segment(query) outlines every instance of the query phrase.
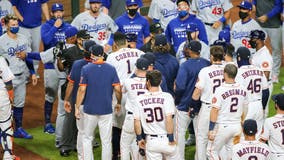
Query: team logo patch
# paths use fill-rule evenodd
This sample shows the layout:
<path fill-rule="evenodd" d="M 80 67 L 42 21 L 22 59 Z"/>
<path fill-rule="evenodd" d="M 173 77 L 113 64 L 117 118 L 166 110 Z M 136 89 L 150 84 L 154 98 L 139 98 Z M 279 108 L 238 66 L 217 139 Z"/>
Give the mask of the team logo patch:
<path fill-rule="evenodd" d="M 215 97 L 212 98 L 212 103 L 216 103 L 217 102 L 217 98 Z"/>
<path fill-rule="evenodd" d="M 263 68 L 267 68 L 269 65 L 269 63 L 267 62 L 263 62 L 262 65 Z"/>

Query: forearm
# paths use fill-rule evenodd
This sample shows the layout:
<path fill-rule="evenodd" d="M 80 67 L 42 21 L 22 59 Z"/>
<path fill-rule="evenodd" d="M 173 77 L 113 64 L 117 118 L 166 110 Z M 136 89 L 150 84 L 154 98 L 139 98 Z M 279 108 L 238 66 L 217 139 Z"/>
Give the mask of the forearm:
<path fill-rule="evenodd" d="M 152 38 L 149 36 L 145 38 L 144 37 L 144 42 L 143 43 L 145 44 Z"/>
<path fill-rule="evenodd" d="M 192 99 L 195 100 L 199 100 L 201 94 L 201 90 L 197 88 L 196 87 L 192 95 Z"/>
<path fill-rule="evenodd" d="M 168 115 L 167 117 L 166 115 L 166 126 L 167 134 L 173 134 L 174 129 L 173 116 L 172 115 Z"/>
<path fill-rule="evenodd" d="M 13 6 L 13 10 L 14 14 L 18 17 L 20 21 L 23 21 L 23 18 L 19 11 L 16 7 L 17 6 Z"/>
<path fill-rule="evenodd" d="M 44 16 L 46 20 L 49 20 L 50 18 L 49 14 L 48 7 L 47 3 L 46 3 L 42 4 L 41 8 L 42 6 L 42 11 Z"/>
<path fill-rule="evenodd" d="M 80 107 L 85 96 L 85 90 L 81 87 L 83 86 L 80 86 L 77 93 L 76 104 L 76 108 L 79 108 L 79 105 Z"/>
<path fill-rule="evenodd" d="M 121 104 L 122 95 L 121 88 L 120 86 L 115 86 L 114 91 L 115 89 L 115 95 L 117 100 L 117 104 Z"/>
<path fill-rule="evenodd" d="M 35 68 L 34 70 L 33 60 L 29 58 L 25 58 L 27 59 L 25 61 L 31 75 L 35 74 Z"/>
<path fill-rule="evenodd" d="M 61 58 L 58 58 L 57 61 L 57 66 L 59 70 L 60 71 L 64 71 L 64 66 L 61 60 Z"/>
<path fill-rule="evenodd" d="M 69 100 L 72 92 L 73 91 L 74 83 L 68 82 L 67 88 L 66 89 L 65 96 L 64 100 L 67 101 Z"/>
<path fill-rule="evenodd" d="M 134 127 L 136 135 L 141 135 L 142 133 L 141 124 L 140 120 L 136 120 L 135 118 L 134 123 Z"/>
<path fill-rule="evenodd" d="M 215 124 L 217 120 L 218 114 L 218 109 L 214 107 L 212 107 L 210 114 L 210 120 L 209 127 L 209 131 L 214 130 Z"/>

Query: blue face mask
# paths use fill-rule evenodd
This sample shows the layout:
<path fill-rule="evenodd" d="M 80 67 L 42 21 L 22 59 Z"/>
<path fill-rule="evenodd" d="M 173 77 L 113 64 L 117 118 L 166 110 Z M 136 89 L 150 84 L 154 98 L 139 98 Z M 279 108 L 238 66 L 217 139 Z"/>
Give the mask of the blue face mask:
<path fill-rule="evenodd" d="M 183 18 L 189 13 L 185 10 L 180 10 L 182 11 L 178 11 L 180 12 L 178 13 L 180 18 Z"/>
<path fill-rule="evenodd" d="M 19 26 L 15 27 L 10 27 L 10 32 L 15 34 L 18 33 L 19 29 Z"/>

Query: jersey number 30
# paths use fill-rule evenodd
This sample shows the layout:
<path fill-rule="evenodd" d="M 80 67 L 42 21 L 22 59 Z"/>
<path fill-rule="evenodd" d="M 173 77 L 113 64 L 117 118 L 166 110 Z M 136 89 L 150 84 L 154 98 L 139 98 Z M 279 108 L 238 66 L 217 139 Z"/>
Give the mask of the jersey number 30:
<path fill-rule="evenodd" d="M 160 107 L 157 107 L 153 108 L 144 108 L 144 113 L 148 114 L 147 115 L 146 121 L 147 123 L 151 123 L 155 121 L 158 122 L 164 121 L 163 120 L 164 118 L 163 117 L 162 108 Z"/>

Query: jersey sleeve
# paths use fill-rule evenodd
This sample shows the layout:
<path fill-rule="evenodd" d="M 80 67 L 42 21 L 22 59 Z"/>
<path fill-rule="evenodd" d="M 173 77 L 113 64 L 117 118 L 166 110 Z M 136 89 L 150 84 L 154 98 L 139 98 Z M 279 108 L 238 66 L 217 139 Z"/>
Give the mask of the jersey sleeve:
<path fill-rule="evenodd" d="M 118 75 L 115 68 L 113 66 L 113 80 L 112 84 L 113 86 L 120 85 L 120 81 L 119 80 Z"/>
<path fill-rule="evenodd" d="M 41 4 L 43 4 L 49 1 L 50 0 L 41 0 Z"/>
<path fill-rule="evenodd" d="M 215 94 L 214 92 L 212 100 L 211 104 L 212 102 L 212 107 L 219 109 L 221 108 L 222 103 L 222 99 L 220 91 L 222 89 L 218 88 L 217 88 Z"/>
<path fill-rule="evenodd" d="M 200 72 L 199 72 L 197 81 L 195 87 L 201 90 L 203 90 L 205 87 L 206 82 L 204 81 L 205 75 L 204 71 L 202 68 Z"/>
<path fill-rule="evenodd" d="M 148 15 L 150 18 L 160 20 L 161 18 L 161 14 L 158 13 L 160 13 L 159 6 L 157 2 L 157 0 L 152 0 L 151 5 L 150 4 Z"/>
<path fill-rule="evenodd" d="M 195 12 L 198 12 L 197 3 L 198 5 L 197 0 L 192 0 L 191 4 L 190 9 Z"/>
<path fill-rule="evenodd" d="M 71 25 L 75 27 L 76 27 L 79 31 L 81 26 L 80 22 L 80 18 L 81 20 L 80 15 L 79 15 L 75 17 L 72 22 Z"/>
<path fill-rule="evenodd" d="M 165 102 L 164 101 L 165 111 L 165 116 L 174 115 L 175 113 L 175 107 L 174 100 L 170 94 L 166 93 L 165 95 L 166 95 L 164 100 Z"/>
<path fill-rule="evenodd" d="M 224 12 L 225 12 L 231 9 L 233 6 L 231 2 L 231 0 L 224 0 L 223 7 Z"/>
<path fill-rule="evenodd" d="M 15 78 L 13 73 L 12 72 L 9 68 L 5 59 L 3 58 L 5 57 L 0 57 L 0 75 L 5 83 L 6 82 L 7 82 Z"/>
<path fill-rule="evenodd" d="M 139 120 L 140 120 L 140 116 L 141 118 L 140 113 L 139 107 L 140 109 L 139 100 L 140 99 L 136 98 L 134 103 L 135 103 L 134 107 L 135 105 L 133 113 L 134 119 Z"/>
<path fill-rule="evenodd" d="M 240 160 L 240 159 L 237 153 L 238 149 L 237 145 L 238 146 L 238 144 L 233 146 L 232 151 L 232 160 Z"/>
<path fill-rule="evenodd" d="M 109 29 L 110 29 L 112 33 L 114 33 L 118 30 L 118 26 L 117 25 L 112 18 L 109 17 Z"/>
<path fill-rule="evenodd" d="M 262 131 L 262 133 L 260 137 L 262 138 L 260 139 L 268 140 L 270 136 L 270 130 L 269 123 L 269 119 L 266 119 L 263 126 Z"/>
<path fill-rule="evenodd" d="M 75 74 L 77 66 L 77 64 L 75 61 L 74 64 L 72 66 L 70 73 L 68 77 L 68 81 L 72 83 L 74 83 L 75 79 Z"/>
<path fill-rule="evenodd" d="M 149 28 L 150 28 L 149 24 L 147 20 L 145 20 L 143 32 L 144 38 L 148 37 L 149 35 L 150 37 L 150 32 Z"/>
<path fill-rule="evenodd" d="M 269 87 L 269 85 L 267 79 L 264 74 L 263 72 L 263 76 L 261 78 L 262 86 L 262 90 L 268 89 Z"/>
<path fill-rule="evenodd" d="M 10 1 L 13 6 L 17 6 L 20 0 L 12 0 Z"/>
<path fill-rule="evenodd" d="M 80 84 L 78 85 L 83 86 L 87 86 L 88 82 L 87 73 L 85 67 L 83 67 L 81 71 L 81 73 Z"/>

